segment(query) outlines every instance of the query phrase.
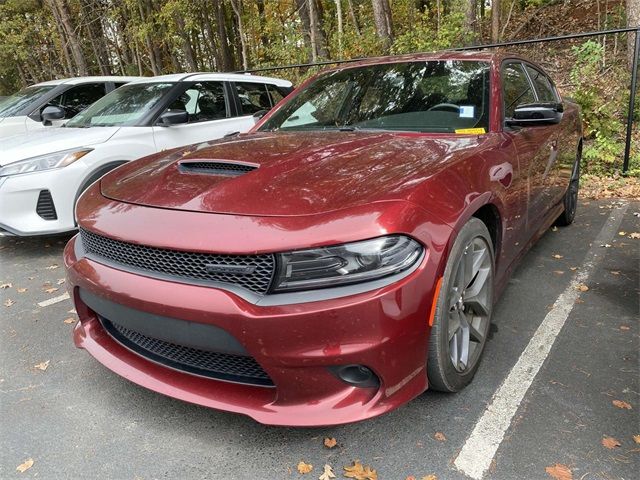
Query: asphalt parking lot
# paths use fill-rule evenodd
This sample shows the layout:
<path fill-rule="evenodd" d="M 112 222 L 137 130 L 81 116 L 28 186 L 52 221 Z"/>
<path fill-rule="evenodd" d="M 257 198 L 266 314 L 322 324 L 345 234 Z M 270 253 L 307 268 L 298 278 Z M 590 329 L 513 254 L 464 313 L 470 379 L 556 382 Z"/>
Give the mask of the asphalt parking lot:
<path fill-rule="evenodd" d="M 328 463 L 341 479 L 344 466 L 357 459 L 377 470 L 378 479 L 420 479 L 431 474 L 440 479 L 488 478 L 493 479 L 637 479 L 640 468 L 640 398 L 638 305 L 640 240 L 631 235 L 640 231 L 640 202 L 601 200 L 581 203 L 574 226 L 550 230 L 523 260 L 495 309 L 491 338 L 475 380 L 465 391 L 452 396 L 428 392 L 396 411 L 365 422 L 329 428 L 301 429 L 263 426 L 246 417 L 190 405 L 146 390 L 110 372 L 70 341 L 75 318 L 71 301 L 63 297 L 65 290 L 61 253 L 68 236 L 24 239 L 0 238 L 0 393 L 0 478 L 58 479 L 277 479 L 318 478 Z M 310 474 L 300 475 L 296 467 L 301 460 L 314 466 Z M 22 474 L 15 469 L 29 458 L 34 464 Z M 323 446 L 324 437 L 335 437 L 337 445 L 330 449 Z"/>

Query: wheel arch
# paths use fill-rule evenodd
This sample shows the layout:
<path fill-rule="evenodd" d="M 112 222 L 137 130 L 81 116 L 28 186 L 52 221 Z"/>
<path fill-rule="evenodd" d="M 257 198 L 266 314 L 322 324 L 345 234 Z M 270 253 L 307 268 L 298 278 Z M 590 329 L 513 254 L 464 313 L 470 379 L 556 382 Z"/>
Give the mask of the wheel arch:
<path fill-rule="evenodd" d="M 75 195 L 74 202 L 74 222 L 75 220 L 75 206 L 79 198 L 85 190 L 91 186 L 95 182 L 114 169 L 128 162 L 127 160 L 115 160 L 101 165 L 95 169 L 94 169 L 87 175 L 85 177 Z"/>

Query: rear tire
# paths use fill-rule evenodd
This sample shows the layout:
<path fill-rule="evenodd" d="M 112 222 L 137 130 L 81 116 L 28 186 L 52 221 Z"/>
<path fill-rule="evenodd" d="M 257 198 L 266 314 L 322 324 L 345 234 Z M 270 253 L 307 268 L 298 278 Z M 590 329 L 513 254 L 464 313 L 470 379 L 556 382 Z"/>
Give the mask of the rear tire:
<path fill-rule="evenodd" d="M 560 226 L 567 226 L 573 223 L 577 208 L 579 187 L 580 167 L 582 146 L 580 145 L 577 152 L 576 158 L 568 188 L 563 198 L 564 209 L 562 213 L 556 221 L 556 224 Z"/>
<path fill-rule="evenodd" d="M 484 223 L 475 217 L 466 223 L 457 236 L 448 259 L 436 305 L 435 315 L 430 337 L 427 370 L 430 388 L 445 392 L 456 392 L 461 390 L 472 381 L 479 364 L 485 345 L 491 319 L 493 303 L 494 255 L 491 237 Z"/>

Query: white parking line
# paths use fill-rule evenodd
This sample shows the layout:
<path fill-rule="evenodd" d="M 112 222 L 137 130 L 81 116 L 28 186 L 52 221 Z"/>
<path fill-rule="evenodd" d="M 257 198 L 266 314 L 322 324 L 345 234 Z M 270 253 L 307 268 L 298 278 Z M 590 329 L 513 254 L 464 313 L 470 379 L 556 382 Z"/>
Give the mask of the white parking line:
<path fill-rule="evenodd" d="M 494 395 L 488 406 L 465 443 L 454 463 L 459 471 L 476 480 L 481 480 L 489 467 L 519 406 L 548 355 L 557 337 L 565 323 L 579 295 L 579 286 L 586 281 L 604 255 L 604 249 L 600 246 L 611 241 L 619 227 L 628 206 L 624 204 L 619 209 L 614 209 L 588 251 L 582 267 L 573 278 L 563 293 L 559 296 L 531 339 L 515 365 Z"/>
<path fill-rule="evenodd" d="M 66 291 L 65 293 L 59 296 L 48 299 L 37 304 L 40 307 L 44 307 L 61 302 L 70 298 L 69 294 Z"/>

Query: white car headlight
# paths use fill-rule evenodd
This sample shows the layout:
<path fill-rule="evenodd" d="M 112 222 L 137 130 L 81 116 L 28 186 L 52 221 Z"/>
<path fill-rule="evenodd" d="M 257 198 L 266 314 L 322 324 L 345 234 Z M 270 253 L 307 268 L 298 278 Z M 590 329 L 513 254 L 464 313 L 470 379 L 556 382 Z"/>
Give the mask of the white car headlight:
<path fill-rule="evenodd" d="M 47 154 L 27 159 L 12 163 L 0 168 L 0 177 L 35 172 L 64 167 L 73 163 L 93 150 L 86 148 L 84 149 L 76 149 Z"/>

